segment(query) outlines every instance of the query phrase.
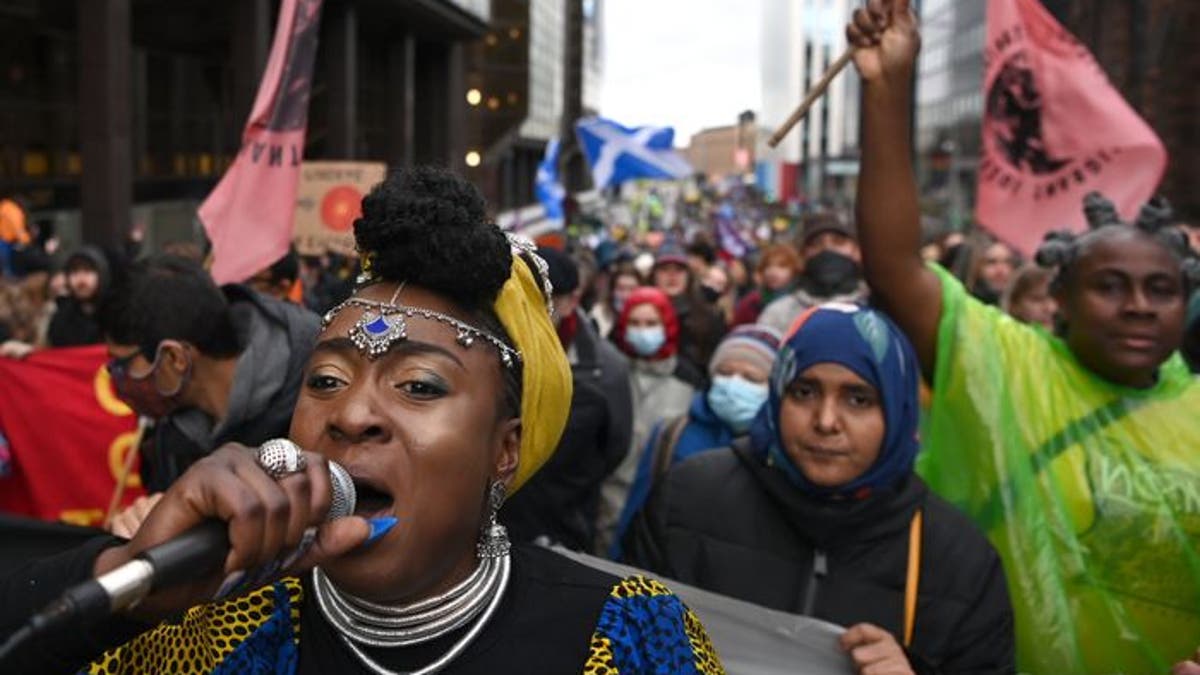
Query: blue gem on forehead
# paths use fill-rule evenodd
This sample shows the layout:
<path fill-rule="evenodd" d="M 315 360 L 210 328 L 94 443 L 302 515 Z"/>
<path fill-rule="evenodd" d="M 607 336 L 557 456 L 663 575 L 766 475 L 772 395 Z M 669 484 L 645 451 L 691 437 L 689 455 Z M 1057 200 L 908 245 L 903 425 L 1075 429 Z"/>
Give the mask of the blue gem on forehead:
<path fill-rule="evenodd" d="M 366 311 L 349 333 L 350 338 L 358 349 L 365 353 L 368 358 L 374 359 L 386 353 L 394 342 L 401 341 L 407 339 L 406 323 L 400 315 L 389 315 L 383 312 L 375 311 Z"/>
<path fill-rule="evenodd" d="M 392 329 L 392 325 L 382 316 L 379 316 L 373 321 L 363 326 L 365 330 L 373 335 L 383 335 Z"/>

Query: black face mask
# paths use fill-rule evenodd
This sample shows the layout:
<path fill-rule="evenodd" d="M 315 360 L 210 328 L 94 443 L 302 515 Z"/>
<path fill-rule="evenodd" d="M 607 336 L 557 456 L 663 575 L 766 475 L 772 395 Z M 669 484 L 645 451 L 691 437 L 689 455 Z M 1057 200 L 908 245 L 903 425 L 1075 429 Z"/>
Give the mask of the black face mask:
<path fill-rule="evenodd" d="M 856 291 L 860 285 L 861 273 L 859 266 L 852 258 L 830 250 L 824 250 L 806 261 L 803 277 L 805 290 L 810 294 L 817 297 L 827 297 L 850 294 Z"/>
<path fill-rule="evenodd" d="M 715 303 L 720 299 L 721 295 L 718 291 L 710 287 L 702 285 L 700 289 L 702 297 L 709 303 Z"/>

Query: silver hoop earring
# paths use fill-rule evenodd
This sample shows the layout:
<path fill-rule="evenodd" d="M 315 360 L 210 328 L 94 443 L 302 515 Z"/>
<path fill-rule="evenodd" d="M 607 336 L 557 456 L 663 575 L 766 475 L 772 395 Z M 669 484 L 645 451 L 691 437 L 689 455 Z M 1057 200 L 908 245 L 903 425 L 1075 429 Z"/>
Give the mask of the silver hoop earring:
<path fill-rule="evenodd" d="M 477 547 L 477 556 L 482 559 L 493 559 L 507 556 L 511 547 L 506 528 L 497 521 L 498 512 L 506 497 L 506 489 L 502 481 L 496 480 L 491 483 L 488 493 L 488 515 L 481 530 L 480 537 Z"/>

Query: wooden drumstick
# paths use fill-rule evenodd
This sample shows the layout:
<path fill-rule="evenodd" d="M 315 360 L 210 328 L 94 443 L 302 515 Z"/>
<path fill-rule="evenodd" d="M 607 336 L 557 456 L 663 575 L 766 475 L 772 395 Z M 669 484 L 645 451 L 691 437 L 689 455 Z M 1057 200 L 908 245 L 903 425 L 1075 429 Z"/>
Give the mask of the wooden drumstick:
<path fill-rule="evenodd" d="M 800 105 L 785 122 L 771 137 L 768 141 L 768 147 L 775 148 L 792 129 L 796 125 L 806 116 L 810 109 L 825 92 L 832 81 L 851 61 L 856 50 L 855 46 L 848 46 L 844 53 L 830 66 L 818 81 L 815 86 L 811 88 Z"/>

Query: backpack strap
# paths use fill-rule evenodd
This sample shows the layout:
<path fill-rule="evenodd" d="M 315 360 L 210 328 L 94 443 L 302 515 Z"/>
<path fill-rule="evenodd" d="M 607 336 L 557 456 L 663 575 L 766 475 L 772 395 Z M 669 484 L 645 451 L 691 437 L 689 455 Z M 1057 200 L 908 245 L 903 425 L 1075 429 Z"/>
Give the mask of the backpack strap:
<path fill-rule="evenodd" d="M 669 471 L 676 447 L 688 422 L 688 415 L 685 414 L 665 422 L 658 436 L 654 449 L 654 455 L 651 466 L 651 486 Z"/>
<path fill-rule="evenodd" d="M 910 522 L 908 556 L 904 603 L 904 637 L 903 644 L 906 648 L 911 646 L 916 614 L 916 609 L 919 585 L 922 542 L 923 518 L 922 508 L 917 508 Z"/>

